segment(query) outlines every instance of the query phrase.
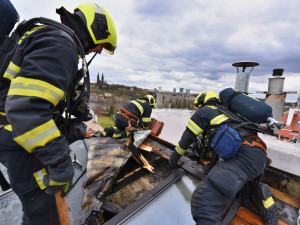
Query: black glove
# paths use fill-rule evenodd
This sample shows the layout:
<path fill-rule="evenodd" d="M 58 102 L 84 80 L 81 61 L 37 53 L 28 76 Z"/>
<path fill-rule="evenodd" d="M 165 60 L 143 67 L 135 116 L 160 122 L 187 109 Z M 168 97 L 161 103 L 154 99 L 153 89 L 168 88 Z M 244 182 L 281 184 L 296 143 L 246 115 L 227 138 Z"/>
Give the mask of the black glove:
<path fill-rule="evenodd" d="M 44 176 L 43 181 L 43 182 L 46 187 L 45 192 L 48 194 L 54 194 L 62 190 L 63 190 L 62 195 L 65 196 L 68 190 L 69 186 L 71 186 L 74 173 L 71 157 L 67 156 L 56 164 L 54 165 L 50 165 L 48 168 L 48 174 Z"/>
<path fill-rule="evenodd" d="M 180 153 L 179 155 L 174 149 L 174 151 L 170 157 L 169 162 L 170 165 L 173 166 L 177 166 L 177 163 L 178 161 L 181 157 Z"/>
<path fill-rule="evenodd" d="M 68 142 L 68 144 L 72 144 L 74 142 L 78 140 L 81 140 L 85 138 L 86 134 L 86 130 L 87 126 L 82 122 L 75 119 L 71 120 L 69 120 L 68 123 L 67 130 L 65 136 Z"/>

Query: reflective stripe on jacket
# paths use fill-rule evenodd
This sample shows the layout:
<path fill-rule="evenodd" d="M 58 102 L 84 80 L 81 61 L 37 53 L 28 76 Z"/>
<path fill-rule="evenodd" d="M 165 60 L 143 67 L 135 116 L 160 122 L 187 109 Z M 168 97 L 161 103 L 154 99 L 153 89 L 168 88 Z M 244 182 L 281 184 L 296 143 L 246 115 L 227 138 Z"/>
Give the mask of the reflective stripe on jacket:
<path fill-rule="evenodd" d="M 5 111 L 6 117 L 12 129 L 14 140 L 27 151 L 31 152 L 37 148 L 46 157 L 48 150 L 50 157 L 56 157 L 61 152 L 65 152 L 68 144 L 64 137 L 61 134 L 52 118 L 55 107 L 61 100 L 64 100 L 69 85 L 72 81 L 77 71 L 78 61 L 78 57 L 77 48 L 72 40 L 64 31 L 49 25 L 45 25 L 32 28 L 20 39 L 19 44 L 11 61 L 4 75 L 11 83 L 5 103 Z"/>
<path fill-rule="evenodd" d="M 130 115 L 126 115 L 130 118 L 136 119 L 132 116 L 133 115 L 137 118 L 139 118 L 140 122 L 142 122 L 144 126 L 144 127 L 148 127 L 150 124 L 151 120 L 150 116 L 151 118 L 152 109 L 150 105 L 147 101 L 138 99 L 137 100 L 133 100 L 131 101 L 122 108 L 124 109 L 132 114 L 131 117 L 128 116 Z M 128 118 L 124 117 L 127 119 L 128 119 Z"/>
<path fill-rule="evenodd" d="M 180 155 L 183 155 L 190 146 L 196 139 L 196 137 L 203 133 L 206 129 L 213 125 L 218 125 L 224 123 L 224 122 L 229 120 L 229 118 L 225 115 L 219 112 L 216 106 L 204 106 L 202 107 L 196 111 L 189 120 L 185 131 L 184 131 L 180 141 L 178 143 L 175 149 Z"/>

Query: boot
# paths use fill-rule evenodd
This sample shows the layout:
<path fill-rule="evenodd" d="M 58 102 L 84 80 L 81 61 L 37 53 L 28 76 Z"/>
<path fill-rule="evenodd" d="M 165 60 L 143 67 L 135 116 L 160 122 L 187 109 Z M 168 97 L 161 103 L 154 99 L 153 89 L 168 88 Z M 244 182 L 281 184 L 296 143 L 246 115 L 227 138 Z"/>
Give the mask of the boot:
<path fill-rule="evenodd" d="M 277 225 L 277 224 L 279 217 L 279 211 L 277 206 L 273 199 L 272 194 L 270 187 L 266 184 L 259 182 L 257 185 L 256 191 L 254 191 L 253 199 L 253 202 L 259 211 L 259 212 L 263 218 L 266 225 Z"/>

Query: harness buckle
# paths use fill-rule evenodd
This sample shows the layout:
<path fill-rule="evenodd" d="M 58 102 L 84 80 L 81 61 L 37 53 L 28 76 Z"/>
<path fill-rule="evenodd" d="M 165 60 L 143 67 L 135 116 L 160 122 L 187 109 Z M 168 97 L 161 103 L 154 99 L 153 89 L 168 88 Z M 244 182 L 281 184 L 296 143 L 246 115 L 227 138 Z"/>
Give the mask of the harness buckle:
<path fill-rule="evenodd" d="M 250 146 L 254 146 L 254 142 L 250 142 L 252 143 L 248 142 L 249 147 Z"/>

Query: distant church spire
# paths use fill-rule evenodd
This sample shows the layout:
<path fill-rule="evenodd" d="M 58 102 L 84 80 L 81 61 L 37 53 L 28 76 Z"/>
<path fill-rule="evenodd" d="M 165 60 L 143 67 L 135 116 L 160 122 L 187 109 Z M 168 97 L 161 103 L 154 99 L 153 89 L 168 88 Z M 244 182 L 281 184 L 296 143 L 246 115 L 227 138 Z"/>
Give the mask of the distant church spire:
<path fill-rule="evenodd" d="M 101 83 L 104 84 L 104 76 L 102 71 L 102 74 Z"/>
<path fill-rule="evenodd" d="M 100 83 L 99 77 L 99 73 L 98 71 L 97 80 L 97 85 L 101 84 Z"/>

